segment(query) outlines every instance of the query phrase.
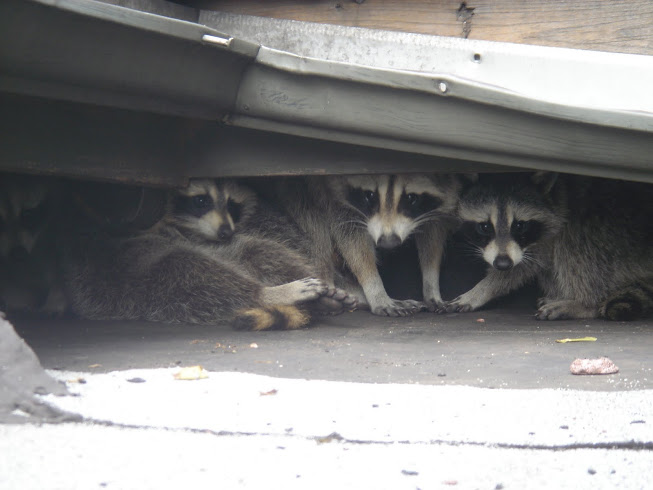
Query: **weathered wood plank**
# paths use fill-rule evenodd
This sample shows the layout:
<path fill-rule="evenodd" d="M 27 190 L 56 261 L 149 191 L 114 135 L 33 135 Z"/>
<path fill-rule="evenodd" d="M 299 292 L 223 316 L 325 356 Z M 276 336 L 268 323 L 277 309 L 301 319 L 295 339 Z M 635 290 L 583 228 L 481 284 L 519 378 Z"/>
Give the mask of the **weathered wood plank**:
<path fill-rule="evenodd" d="M 285 0 L 187 0 L 186 3 L 195 7 L 242 14 L 371 28 L 402 31 L 444 36 L 467 37 L 474 39 L 629 53 L 653 55 L 653 2 L 649 0 L 592 0 L 574 1 L 552 0 L 469 0 L 465 2 L 454 0 L 363 0 L 315 0 L 307 1 Z"/>

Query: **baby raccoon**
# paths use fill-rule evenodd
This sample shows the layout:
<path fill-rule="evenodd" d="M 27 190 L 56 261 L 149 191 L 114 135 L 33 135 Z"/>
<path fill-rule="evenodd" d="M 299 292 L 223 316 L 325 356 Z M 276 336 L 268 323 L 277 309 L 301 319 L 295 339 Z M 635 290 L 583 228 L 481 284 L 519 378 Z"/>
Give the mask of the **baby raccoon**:
<path fill-rule="evenodd" d="M 49 314 L 61 314 L 66 308 L 65 298 L 58 279 L 58 266 L 54 228 L 56 224 L 58 205 L 57 195 L 58 185 L 56 181 L 47 178 L 5 174 L 0 176 L 0 308 L 9 311 L 36 311 Z"/>
<path fill-rule="evenodd" d="M 650 314 L 653 307 L 653 185 L 567 175 L 537 173 L 533 175 L 515 174 L 482 176 L 479 182 L 463 193 L 459 208 L 465 234 L 476 251 L 491 267 L 486 276 L 472 289 L 446 305 L 444 311 L 472 311 L 534 279 L 538 281 L 545 295 L 539 300 L 536 318 L 544 320 L 603 317 L 614 320 L 631 320 Z"/>
<path fill-rule="evenodd" d="M 314 278 L 314 272 L 303 255 L 269 238 L 239 233 L 239 225 L 246 216 L 255 194 L 231 181 L 198 180 L 192 180 L 187 189 L 171 192 L 165 216 L 151 228 L 127 237 L 113 237 L 100 233 L 89 234 L 80 241 L 76 255 L 69 264 L 67 278 L 74 311 L 83 317 L 97 319 L 140 319 L 173 323 L 179 322 L 212 324 L 230 321 L 235 328 L 256 330 L 300 328 L 308 323 L 310 317 L 305 310 L 326 295 L 339 304 L 342 298 L 319 279 Z"/>
<path fill-rule="evenodd" d="M 413 300 L 395 300 L 388 297 L 377 267 L 377 248 L 389 249 L 399 246 L 411 235 L 415 236 L 423 279 L 423 293 L 425 302 L 433 309 L 442 304 L 439 283 L 439 274 L 444 244 L 455 221 L 452 216 L 458 199 L 459 183 L 455 177 L 448 175 L 368 175 L 313 177 L 302 180 L 287 180 L 277 192 L 277 198 L 283 202 L 288 213 L 311 239 L 313 258 L 321 275 L 332 285 L 335 281 L 356 295 L 359 305 L 367 305 L 375 315 L 404 316 L 412 314 L 423 308 L 424 304 Z M 353 276 L 353 285 L 344 279 L 347 275 Z"/>

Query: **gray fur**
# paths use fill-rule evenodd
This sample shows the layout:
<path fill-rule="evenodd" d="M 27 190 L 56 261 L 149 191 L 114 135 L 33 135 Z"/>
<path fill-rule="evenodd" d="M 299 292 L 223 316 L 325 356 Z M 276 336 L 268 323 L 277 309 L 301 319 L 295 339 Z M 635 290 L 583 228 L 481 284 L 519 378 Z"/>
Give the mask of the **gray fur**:
<path fill-rule="evenodd" d="M 539 319 L 589 318 L 632 319 L 649 314 L 653 309 L 653 187 L 647 184 L 574 176 L 537 173 L 529 178 L 521 175 L 487 176 L 462 195 L 459 212 L 470 232 L 473 225 L 493 216 L 502 216 L 504 210 L 511 210 L 509 218 L 515 221 L 529 218 L 542 224 L 541 236 L 533 243 L 520 248 L 507 227 L 502 227 L 498 218 L 494 238 L 485 246 L 476 246 L 476 252 L 492 265 L 491 258 L 503 255 L 517 260 L 509 270 L 489 269 L 487 276 L 472 289 L 449 303 L 442 311 L 472 311 L 534 279 L 538 281 L 544 293 L 535 316 Z M 483 240 L 477 232 L 475 240 Z"/>
<path fill-rule="evenodd" d="M 55 179 L 29 176 L 0 174 L 0 308 L 10 311 L 27 311 L 52 315 L 62 314 L 67 307 L 59 274 L 59 265 L 55 239 L 59 207 L 58 195 L 60 183 Z"/>
<path fill-rule="evenodd" d="M 455 177 L 446 175 L 373 175 L 314 177 L 286 179 L 276 186 L 275 196 L 283 205 L 285 210 L 310 239 L 312 259 L 318 271 L 318 276 L 325 279 L 330 285 L 336 284 L 356 297 L 359 305 L 368 306 L 373 314 L 392 316 L 404 316 L 413 314 L 428 305 L 433 309 L 442 303 L 439 285 L 439 270 L 445 242 L 456 221 L 452 217 L 458 199 L 459 183 Z M 411 300 L 393 300 L 386 292 L 377 268 L 377 246 L 396 246 L 414 233 L 424 279 L 423 291 L 426 304 Z M 408 216 L 397 207 L 403 193 L 427 194 L 443 201 L 437 208 L 417 216 Z M 379 208 L 368 214 L 352 203 L 351 189 L 375 191 L 379 197 Z"/>
<path fill-rule="evenodd" d="M 188 189 L 170 193 L 167 211 L 161 221 L 148 230 L 126 237 L 112 236 L 101 230 L 75 237 L 70 245 L 71 253 L 67 262 L 67 284 L 74 311 L 82 317 L 96 319 L 139 319 L 172 323 L 188 323 L 211 324 L 229 322 L 241 311 L 283 305 L 309 306 L 309 302 L 329 293 L 329 289 L 322 281 L 312 278 L 314 271 L 304 256 L 281 243 L 271 239 L 238 232 L 238 220 L 233 220 L 227 209 L 228 195 L 234 195 L 247 209 L 241 216 L 249 216 L 251 200 L 256 197 L 230 181 L 217 183 L 207 180 L 193 180 Z M 196 195 L 212 195 L 212 203 L 200 217 L 174 203 Z M 232 234 L 218 233 L 231 228 Z"/>

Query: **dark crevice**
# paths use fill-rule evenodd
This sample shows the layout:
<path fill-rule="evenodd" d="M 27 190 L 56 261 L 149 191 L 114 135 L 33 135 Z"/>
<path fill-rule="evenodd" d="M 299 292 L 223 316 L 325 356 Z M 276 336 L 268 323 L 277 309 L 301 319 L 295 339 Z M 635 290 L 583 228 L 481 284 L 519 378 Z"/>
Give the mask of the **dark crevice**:
<path fill-rule="evenodd" d="M 195 434 L 208 434 L 216 436 L 234 436 L 249 437 L 254 436 L 294 438 L 298 439 L 313 440 L 320 444 L 335 442 L 356 445 L 379 445 L 383 446 L 396 445 L 441 445 L 455 447 L 471 446 L 476 447 L 485 447 L 489 449 L 508 449 L 550 451 L 565 451 L 582 449 L 603 450 L 653 451 L 653 442 L 625 441 L 594 443 L 579 443 L 560 445 L 528 444 L 498 443 L 466 441 L 442 440 L 438 439 L 427 441 L 410 441 L 406 440 L 394 441 L 347 439 L 335 431 L 325 436 L 306 436 L 292 433 L 288 431 L 281 433 L 248 432 L 189 428 L 184 428 L 117 423 L 110 421 L 89 418 L 85 418 L 84 423 L 90 425 L 97 425 L 130 429 L 153 430 L 162 430 L 174 432 L 189 432 Z"/>

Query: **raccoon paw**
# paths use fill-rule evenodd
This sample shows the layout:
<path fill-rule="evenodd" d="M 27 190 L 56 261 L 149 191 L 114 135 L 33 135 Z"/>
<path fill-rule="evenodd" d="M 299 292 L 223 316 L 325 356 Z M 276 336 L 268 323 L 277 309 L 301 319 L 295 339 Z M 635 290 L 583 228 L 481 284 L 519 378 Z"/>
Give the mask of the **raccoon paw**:
<path fill-rule="evenodd" d="M 440 312 L 442 309 L 446 304 L 445 302 L 440 299 L 428 299 L 430 300 L 425 300 L 424 303 L 426 310 L 430 312 Z"/>
<path fill-rule="evenodd" d="M 263 288 L 262 297 L 264 304 L 271 305 L 291 305 L 315 300 L 321 297 L 328 291 L 328 287 L 324 282 L 319 279 L 309 277 L 281 285 Z"/>
<path fill-rule="evenodd" d="M 535 315 L 536 319 L 541 320 L 553 320 L 576 319 L 588 319 L 595 318 L 599 315 L 597 308 L 586 306 L 575 300 L 553 300 L 542 298 L 537 302 L 540 306 Z"/>
<path fill-rule="evenodd" d="M 554 301 L 553 299 L 545 297 L 541 297 L 540 299 L 539 297 L 536 304 L 538 309 L 539 309 Z"/>
<path fill-rule="evenodd" d="M 298 289 L 296 290 L 298 295 L 296 302 L 303 302 L 317 299 L 325 295 L 328 291 L 328 286 L 320 279 L 308 277 L 300 280 L 295 281 L 288 284 L 297 285 Z"/>
<path fill-rule="evenodd" d="M 345 311 L 352 311 L 356 309 L 358 305 L 357 298 L 346 291 L 342 289 L 334 287 L 329 287 L 326 292 L 311 305 L 311 308 L 314 312 L 327 315 L 335 315 L 343 313 Z"/>
<path fill-rule="evenodd" d="M 390 300 L 390 302 L 385 304 L 369 308 L 374 315 L 395 317 L 402 316 L 410 316 L 426 309 L 426 305 L 421 302 L 413 300 Z"/>
<path fill-rule="evenodd" d="M 437 311 L 437 313 L 464 313 L 473 311 L 476 309 L 470 304 L 463 301 L 462 297 L 458 297 L 451 301 L 443 304 Z"/>

